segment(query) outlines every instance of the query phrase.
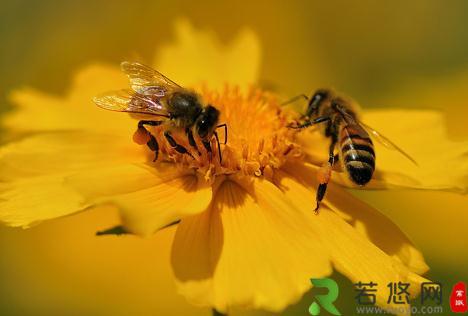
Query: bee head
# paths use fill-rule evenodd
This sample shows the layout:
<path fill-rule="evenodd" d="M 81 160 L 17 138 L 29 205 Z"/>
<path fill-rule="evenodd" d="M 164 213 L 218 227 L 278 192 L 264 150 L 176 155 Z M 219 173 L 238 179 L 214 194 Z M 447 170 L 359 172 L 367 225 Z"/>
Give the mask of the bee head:
<path fill-rule="evenodd" d="M 196 129 L 199 137 L 203 139 L 212 134 L 212 133 L 216 126 L 218 122 L 219 116 L 219 112 L 216 108 L 211 105 L 208 105 L 203 109 L 198 118 L 196 122 Z"/>
<path fill-rule="evenodd" d="M 323 89 L 319 89 L 313 94 L 308 103 L 307 111 L 306 112 L 306 116 L 310 117 L 318 114 L 320 106 L 324 104 L 331 96 L 331 92 L 329 90 Z"/>

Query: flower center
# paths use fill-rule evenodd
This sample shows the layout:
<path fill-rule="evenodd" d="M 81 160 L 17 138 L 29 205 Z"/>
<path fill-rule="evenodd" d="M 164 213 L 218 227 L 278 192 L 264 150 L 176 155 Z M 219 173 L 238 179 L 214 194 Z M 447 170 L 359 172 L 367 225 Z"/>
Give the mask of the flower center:
<path fill-rule="evenodd" d="M 242 93 L 238 87 L 230 87 L 226 86 L 222 92 L 211 91 L 204 87 L 198 91 L 204 103 L 214 105 L 221 112 L 219 124 L 227 124 L 227 136 L 224 128 L 217 129 L 220 145 L 222 159 L 221 162 L 218 152 L 218 144 L 215 137 L 211 138 L 212 155 L 210 156 L 196 135 L 195 139 L 201 155 L 190 145 L 184 130 L 173 128 L 172 134 L 177 143 L 185 147 L 193 155 L 181 154 L 172 148 L 163 135 L 165 127 L 156 127 L 150 130 L 158 141 L 160 148 L 160 159 L 174 162 L 182 166 L 195 169 L 204 174 L 206 178 L 213 178 L 218 175 L 240 173 L 244 175 L 250 175 L 271 177 L 274 170 L 279 168 L 289 159 L 301 156 L 301 151 L 294 141 L 295 130 L 289 129 L 286 125 L 292 120 L 271 94 L 252 88 L 246 93 Z M 227 143 L 223 144 L 226 137 Z"/>

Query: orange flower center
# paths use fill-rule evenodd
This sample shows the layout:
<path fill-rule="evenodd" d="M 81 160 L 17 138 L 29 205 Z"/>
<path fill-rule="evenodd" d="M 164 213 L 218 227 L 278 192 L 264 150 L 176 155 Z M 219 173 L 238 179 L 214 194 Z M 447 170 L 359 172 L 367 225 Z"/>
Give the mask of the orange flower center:
<path fill-rule="evenodd" d="M 219 137 L 222 159 L 221 163 L 218 154 L 218 145 L 215 137 L 211 138 L 212 155 L 210 156 L 203 146 L 200 140 L 195 136 L 201 156 L 190 145 L 184 131 L 175 129 L 172 133 L 176 141 L 190 151 L 193 156 L 178 153 L 168 144 L 163 134 L 165 128 L 157 127 L 149 129 L 156 138 L 160 147 L 160 159 L 174 162 L 184 167 L 196 169 L 210 179 L 218 175 L 240 173 L 244 175 L 250 175 L 271 177 L 273 170 L 279 168 L 288 160 L 302 155 L 300 148 L 294 141 L 296 131 L 286 127 L 291 120 L 284 108 L 280 107 L 275 97 L 270 94 L 257 89 L 251 89 L 246 93 L 242 93 L 238 87 L 230 87 L 226 86 L 221 93 L 209 90 L 204 87 L 198 91 L 205 104 L 210 104 L 216 107 L 221 113 L 219 124 L 227 123 L 227 144 L 223 143 L 226 136 L 223 128 L 217 130 Z M 139 135 L 135 135 L 138 140 Z"/>

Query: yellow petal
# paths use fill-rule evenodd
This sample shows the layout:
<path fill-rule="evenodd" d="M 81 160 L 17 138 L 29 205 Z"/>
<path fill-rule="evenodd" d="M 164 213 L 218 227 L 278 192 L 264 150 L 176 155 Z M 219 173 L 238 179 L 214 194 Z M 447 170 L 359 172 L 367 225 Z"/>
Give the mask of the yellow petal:
<path fill-rule="evenodd" d="M 387 254 L 402 262 L 407 267 L 412 271 L 418 274 L 425 274 L 429 269 L 425 262 L 422 254 L 412 243 L 399 227 L 384 215 L 344 190 L 331 183 L 328 188 L 327 192 L 328 196 L 325 202 L 327 206 L 346 219 L 351 218 L 350 222 L 354 228 Z"/>
<path fill-rule="evenodd" d="M 237 305 L 274 311 L 282 310 L 287 305 L 298 300 L 311 285 L 309 278 L 314 277 L 322 277 L 331 273 L 327 250 L 321 247 L 320 238 L 315 231 L 309 229 L 302 214 L 284 200 L 281 191 L 268 181 L 257 180 L 253 188 L 227 180 L 218 189 L 212 207 L 206 212 L 186 218 L 179 224 L 173 246 L 172 263 L 180 292 L 196 305 L 212 306 L 221 311 L 226 311 L 231 306 Z"/>
<path fill-rule="evenodd" d="M 191 214 L 205 210 L 211 198 L 211 188 L 203 180 L 199 180 L 189 171 L 182 172 L 173 164 L 161 163 L 148 165 L 144 163 L 134 164 L 135 161 L 142 161 L 144 157 L 137 148 L 129 148 L 120 142 L 101 135 L 75 132 L 65 133 L 52 133 L 38 134 L 0 148 L 0 163 L 1 179 L 4 183 L 1 188 L 2 207 L 0 209 L 0 218 L 8 224 L 26 226 L 34 222 L 70 214 L 88 206 L 111 202 L 121 206 L 124 222 L 133 233 L 148 234 L 186 214 Z M 181 203 L 178 207 L 177 202 L 170 208 L 172 199 Z M 191 192 L 200 189 L 197 193 Z"/>
<path fill-rule="evenodd" d="M 51 95 L 28 88 L 15 91 L 11 94 L 10 99 L 15 105 L 15 110 L 10 113 L 2 120 L 2 124 L 12 133 L 36 131 L 83 130 L 104 132 L 108 134 L 118 134 L 125 137 L 131 137 L 137 122 L 124 113 L 115 113 L 98 108 L 92 101 L 93 97 L 108 91 L 123 88 L 128 85 L 127 79 L 117 66 L 113 67 L 98 65 L 91 65 L 77 72 L 71 91 L 65 98 Z"/>
<path fill-rule="evenodd" d="M 261 51 L 259 40 L 255 33 L 248 29 L 244 29 L 227 45 L 222 44 L 215 34 L 206 30 L 198 31 L 186 20 L 179 20 L 176 24 L 176 40 L 173 44 L 163 47 L 159 50 L 154 64 L 156 68 L 180 84 L 187 86 L 192 86 L 201 82 L 205 82 L 212 88 L 220 88 L 223 84 L 228 82 L 244 87 L 257 81 L 259 75 Z"/>
<path fill-rule="evenodd" d="M 200 213 L 207 209 L 212 197 L 212 189 L 210 184 L 197 174 L 187 174 L 174 178 L 174 172 L 169 172 L 164 174 L 154 173 L 155 180 L 146 179 L 147 182 L 154 182 L 151 186 L 137 191 L 104 197 L 97 199 L 102 203 L 110 203 L 115 205 L 119 208 L 123 224 L 132 233 L 144 236 L 148 236 L 163 227 L 189 215 Z M 107 188 L 98 184 L 97 188 L 103 190 L 99 193 L 104 194 L 115 191 L 120 185 L 125 186 L 126 179 L 122 178 L 117 181 L 115 186 L 107 184 Z M 135 186 L 135 179 L 130 179 L 130 183 Z"/>
<path fill-rule="evenodd" d="M 46 175 L 22 179 L 18 179 L 7 183 L 0 183 L 0 221 L 11 226 L 15 226 L 28 227 L 41 221 L 71 214 L 82 210 L 89 206 L 82 197 L 73 190 L 64 186 L 63 181 L 64 175 L 58 174 L 56 175 Z"/>
<path fill-rule="evenodd" d="M 335 269 L 354 282 L 371 282 L 378 283 L 377 301 L 380 306 L 388 306 L 386 301 L 388 297 L 386 293 L 388 283 L 401 281 L 410 283 L 412 297 L 417 295 L 420 283 L 425 280 L 409 269 L 403 262 L 408 261 L 419 270 L 423 267 L 413 264 L 419 260 L 409 260 L 405 257 L 408 247 L 412 247 L 405 236 L 389 221 L 383 217 L 377 217 L 375 212 L 365 212 L 360 219 L 357 215 L 361 204 L 352 199 L 348 199 L 344 205 L 330 203 L 334 207 L 344 207 L 338 210 L 346 217 L 328 209 L 325 205 L 321 207 L 319 215 L 314 215 L 313 210 L 315 206 L 315 192 L 311 192 L 310 186 L 303 186 L 289 176 L 281 176 L 278 181 L 290 203 L 303 211 L 309 225 L 309 229 L 314 231 L 318 234 L 323 245 L 330 253 L 330 259 Z M 385 243 L 384 239 L 390 237 L 386 235 L 379 235 L 391 232 L 391 239 Z M 377 222 L 384 227 L 368 227 Z M 395 252 L 387 254 L 384 250 L 393 251 Z M 388 245 L 393 241 L 394 245 Z M 379 248 L 381 245 L 384 249 Z"/>
<path fill-rule="evenodd" d="M 413 164 L 396 151 L 389 150 L 375 140 L 377 172 L 375 185 L 383 184 L 389 186 L 400 186 L 429 189 L 442 189 L 466 192 L 468 184 L 468 142 L 457 142 L 449 140 L 446 130 L 446 123 L 442 114 L 436 111 L 410 110 L 378 110 L 365 112 L 362 119 L 367 124 L 376 129 L 414 158 L 419 166 Z"/>
<path fill-rule="evenodd" d="M 121 164 L 112 164 L 95 167 L 84 171 L 71 174 L 66 180 L 66 185 L 73 187 L 90 202 L 97 203 L 101 202 L 111 196 L 134 192 L 149 188 L 171 180 L 193 174 L 189 171 L 182 172 L 172 164 L 161 162 L 156 165 L 154 164 L 150 165 L 145 163 Z"/>
<path fill-rule="evenodd" d="M 0 180 L 5 181 L 22 177 L 62 173 L 73 173 L 81 170 L 86 171 L 91 168 L 100 168 L 109 165 L 144 161 L 146 152 L 141 148 L 134 145 L 131 141 L 102 134 L 79 132 L 53 132 L 37 134 L 6 145 L 0 148 Z"/>
<path fill-rule="evenodd" d="M 352 225 L 357 232 L 361 234 L 378 247 L 390 256 L 400 261 L 412 271 L 419 274 L 423 274 L 427 272 L 429 268 L 425 262 L 422 254 L 402 231 L 399 227 L 384 215 L 366 203 L 351 194 L 347 191 L 333 183 L 329 183 L 323 204 L 330 208 L 347 222 Z M 313 207 L 315 202 L 315 190 L 318 186 L 316 178 L 317 167 L 307 164 L 288 164 L 283 169 L 290 175 L 291 175 L 306 187 L 313 189 L 308 194 L 309 200 L 309 209 Z"/>
<path fill-rule="evenodd" d="M 115 140 L 111 141 L 108 136 L 81 132 L 58 132 L 54 133 L 40 133 L 9 144 L 0 148 L 0 220 L 12 226 L 28 226 L 37 222 L 74 213 L 92 205 L 91 201 L 85 200 L 82 194 L 68 185 L 68 179 L 72 174 L 81 173 L 88 173 L 95 169 L 100 170 L 109 165 L 127 164 L 136 161 L 141 161 L 143 156 L 138 150 L 130 149 L 127 144 Z M 113 182 L 112 178 L 101 178 L 99 184 Z M 91 188 L 95 183 L 88 183 L 87 187 Z"/>

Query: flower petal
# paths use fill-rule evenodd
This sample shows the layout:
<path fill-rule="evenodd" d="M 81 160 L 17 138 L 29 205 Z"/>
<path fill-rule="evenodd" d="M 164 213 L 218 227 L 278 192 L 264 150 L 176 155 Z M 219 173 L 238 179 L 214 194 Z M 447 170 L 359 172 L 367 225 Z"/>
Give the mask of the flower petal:
<path fill-rule="evenodd" d="M 323 204 L 330 208 L 347 222 L 354 227 L 356 231 L 364 236 L 387 254 L 400 261 L 412 271 L 419 274 L 427 273 L 428 269 L 422 254 L 396 224 L 372 207 L 340 187 L 333 183 L 329 183 Z M 293 164 L 295 165 L 285 165 L 286 172 L 308 188 L 315 188 L 319 186 L 316 180 L 317 167 L 312 165 Z M 314 197 L 309 193 L 309 197 L 313 198 L 308 202 L 313 206 Z"/>
<path fill-rule="evenodd" d="M 152 182 L 151 186 L 138 191 L 101 197 L 97 201 L 103 203 L 108 202 L 118 206 L 122 219 L 123 225 L 131 232 L 138 235 L 147 236 L 168 225 L 189 215 L 200 213 L 207 209 L 211 201 L 212 195 L 212 189 L 210 184 L 199 175 L 194 173 L 190 174 L 180 175 L 174 178 L 174 172 L 168 172 L 164 174 L 156 173 L 152 175 L 156 180 L 146 179 L 147 182 Z M 108 194 L 119 189 L 119 184 L 125 187 L 126 178 L 122 178 L 116 181 L 117 185 L 97 186 L 98 190 L 101 189 L 101 194 Z M 142 186 L 143 182 L 139 184 L 135 181 L 137 173 L 129 181 L 133 186 L 137 185 Z M 93 192 L 97 197 L 99 193 Z"/>
<path fill-rule="evenodd" d="M 363 112 L 363 121 L 374 128 L 391 140 L 416 160 L 418 167 L 413 164 L 396 151 L 389 150 L 374 140 L 377 156 L 377 168 L 378 172 L 374 186 L 382 183 L 392 186 L 400 186 L 429 189 L 442 189 L 466 192 L 468 184 L 468 142 L 457 142 L 449 140 L 446 130 L 446 123 L 441 112 L 436 111 L 410 110 L 394 110 L 380 110 Z"/>
<path fill-rule="evenodd" d="M 20 179 L 5 183 L 0 183 L 0 221 L 11 226 L 20 226 L 26 228 L 41 221 L 71 214 L 83 210 L 89 206 L 80 195 L 73 190 L 64 186 L 63 181 L 64 175 L 59 174 L 57 175 L 46 175 L 35 177 Z"/>
<path fill-rule="evenodd" d="M 86 172 L 91 168 L 98 168 L 110 163 L 122 163 L 134 160 L 143 156 L 137 152 L 128 155 L 125 143 L 115 141 L 110 143 L 107 136 L 76 132 L 57 132 L 36 134 L 16 142 L 10 143 L 0 148 L 0 220 L 11 226 L 21 226 L 26 227 L 40 221 L 63 216 L 77 212 L 91 205 L 74 189 L 66 185 L 66 178 L 78 171 Z"/>
<path fill-rule="evenodd" d="M 51 132 L 36 134 L 15 142 L 8 143 L 0 148 L 0 180 L 5 181 L 12 179 L 41 175 L 63 173 L 71 173 L 92 168 L 101 168 L 108 165 L 145 161 L 145 151 L 141 148 L 134 145 L 131 141 L 102 134 L 83 132 L 71 132 Z"/>
<path fill-rule="evenodd" d="M 97 131 L 123 136 L 130 137 L 136 127 L 136 121 L 124 113 L 113 113 L 99 108 L 92 101 L 93 97 L 108 91 L 126 87 L 128 83 L 126 78 L 117 67 L 112 67 L 100 65 L 91 65 L 77 72 L 71 91 L 65 98 L 46 94 L 36 90 L 28 88 L 15 91 L 10 96 L 11 101 L 16 105 L 16 109 L 2 118 L 2 124 L 12 133 L 38 131 L 80 130 Z"/>
<path fill-rule="evenodd" d="M 101 166 L 86 170 L 85 172 L 78 172 L 70 175 L 66 180 L 66 184 L 72 187 L 85 197 L 89 202 L 98 203 L 111 196 L 119 195 L 138 191 L 149 188 L 174 179 L 193 174 L 192 172 L 188 171 L 183 172 L 172 164 L 160 162 L 156 165 L 151 165 L 144 163 L 122 164 L 110 164 L 106 166 Z"/>
<path fill-rule="evenodd" d="M 225 311 L 231 306 L 238 305 L 275 311 L 282 310 L 287 305 L 298 300 L 305 291 L 311 287 L 309 277 L 322 277 L 331 273 L 331 268 L 328 262 L 327 250 L 321 247 L 320 238 L 314 231 L 307 229 L 303 216 L 284 199 L 280 190 L 268 181 L 257 180 L 253 187 L 228 180 L 222 183 L 216 194 L 212 207 L 206 212 L 186 218 L 179 224 L 173 246 L 172 263 L 180 291 L 184 295 L 193 303 L 198 305 L 213 306 L 220 311 Z"/>
<path fill-rule="evenodd" d="M 258 78 L 260 70 L 260 57 L 261 52 L 259 40 L 255 33 L 248 29 L 243 30 L 232 42 L 225 46 L 216 38 L 215 34 L 204 31 L 197 31 L 187 20 L 179 20 L 176 24 L 176 41 L 172 44 L 161 48 L 154 63 L 155 67 L 183 86 L 192 86 L 201 82 L 205 82 L 212 88 L 221 88 L 223 84 L 227 82 L 234 83 L 242 87 L 246 87 L 250 84 L 254 84 Z"/>
<path fill-rule="evenodd" d="M 315 216 L 313 210 L 315 206 L 314 193 L 305 186 L 292 179 L 290 175 L 279 176 L 280 184 L 284 191 L 287 198 L 294 206 L 299 207 L 308 218 L 309 228 L 320 235 L 325 248 L 330 252 L 330 259 L 336 269 L 354 282 L 373 282 L 378 284 L 377 297 L 377 303 L 381 306 L 387 306 L 387 284 L 391 282 L 407 282 L 411 284 L 410 291 L 412 297 L 417 295 L 420 283 L 425 280 L 405 266 L 403 262 L 410 262 L 416 269 L 421 271 L 422 267 L 417 265 L 418 260 L 409 260 L 405 257 L 408 249 L 411 245 L 398 229 L 390 229 L 397 228 L 382 216 L 376 216 L 377 212 L 370 212 L 368 208 L 361 218 L 356 216 L 357 212 L 362 204 L 357 202 L 358 200 L 347 197 L 347 204 L 343 205 L 330 203 L 333 208 L 344 207 L 338 211 L 346 216 L 346 220 L 336 212 L 330 210 L 326 207 L 321 207 L 319 215 Z M 391 241 L 383 242 L 387 235 L 377 237 L 373 235 L 392 232 Z M 388 254 L 377 246 L 381 246 L 386 250 L 394 249 L 395 253 Z M 372 227 L 376 223 L 384 226 Z M 393 241 L 395 245 L 388 245 Z M 357 211 L 351 211 L 354 207 Z M 301 169 L 298 173 L 304 172 Z"/>

